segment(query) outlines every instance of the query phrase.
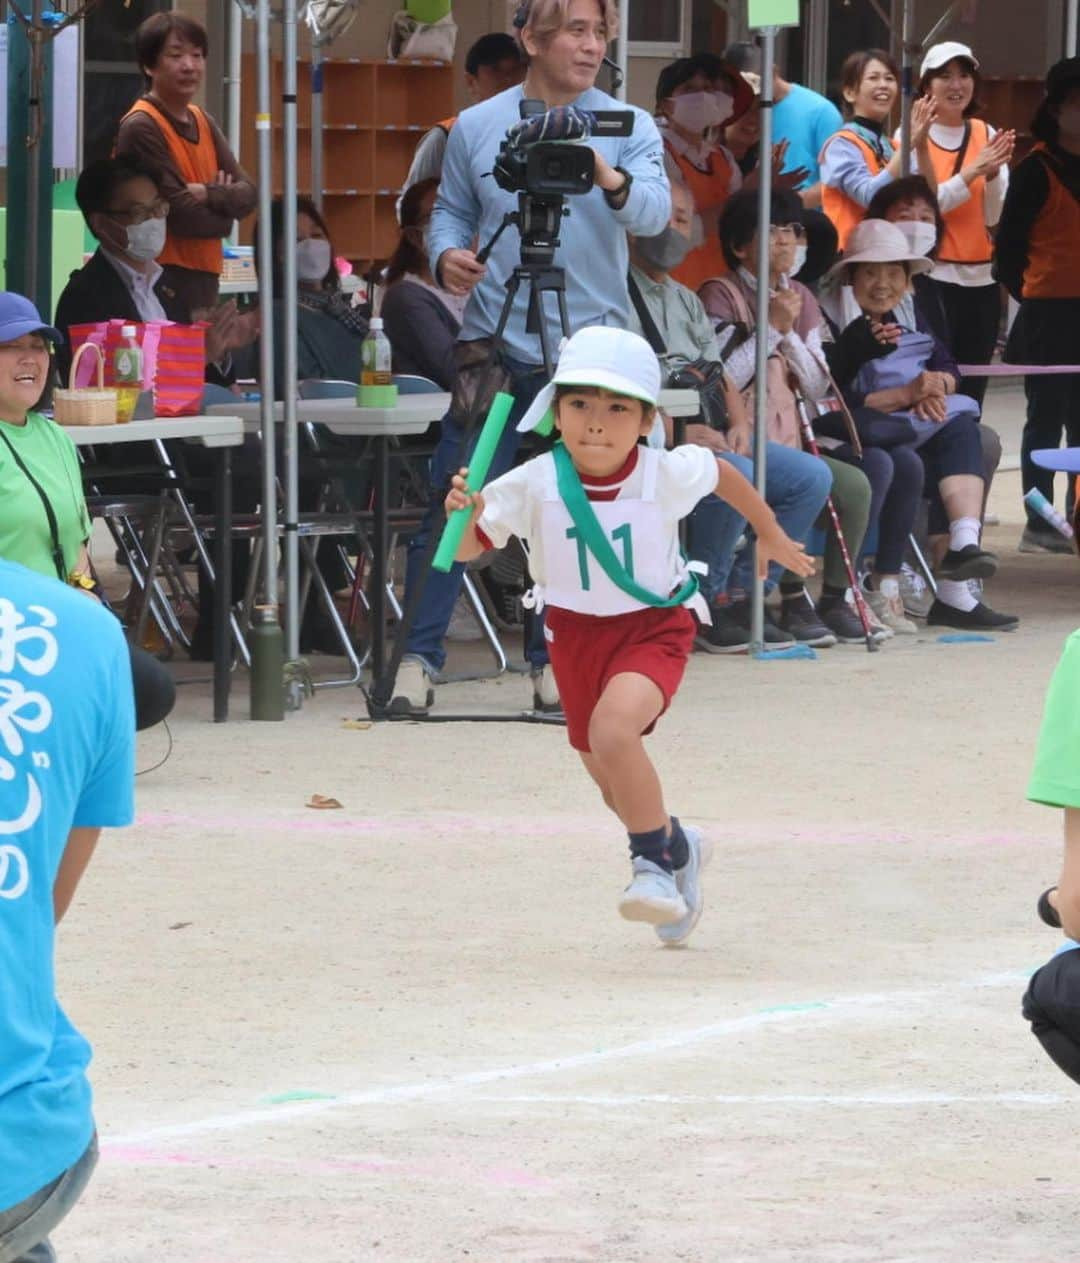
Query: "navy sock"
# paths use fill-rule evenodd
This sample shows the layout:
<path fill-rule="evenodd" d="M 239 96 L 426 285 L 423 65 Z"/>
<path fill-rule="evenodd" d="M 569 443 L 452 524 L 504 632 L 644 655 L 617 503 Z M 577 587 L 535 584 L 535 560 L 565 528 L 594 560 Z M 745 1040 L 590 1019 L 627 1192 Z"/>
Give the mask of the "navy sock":
<path fill-rule="evenodd" d="M 631 856 L 644 858 L 668 872 L 685 865 L 688 858 L 688 849 L 685 836 L 676 818 L 672 817 L 672 829 L 670 835 L 664 827 L 650 831 L 638 833 L 628 833 Z"/>

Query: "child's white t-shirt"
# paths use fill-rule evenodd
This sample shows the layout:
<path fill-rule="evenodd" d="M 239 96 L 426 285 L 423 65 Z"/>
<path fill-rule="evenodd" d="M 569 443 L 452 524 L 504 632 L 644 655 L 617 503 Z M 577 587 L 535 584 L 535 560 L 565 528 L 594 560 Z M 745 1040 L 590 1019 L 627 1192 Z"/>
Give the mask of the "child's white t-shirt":
<path fill-rule="evenodd" d="M 703 497 L 716 490 L 718 475 L 716 455 L 706 448 L 687 444 L 667 452 L 636 446 L 625 467 L 609 479 L 581 479 L 603 528 L 611 535 L 614 549 L 636 580 L 659 596 L 667 596 L 684 582 L 688 571 L 679 551 L 678 525 Z M 567 511 L 556 495 L 557 480 L 553 454 L 545 453 L 508 472 L 484 488 L 485 509 L 476 526 L 493 547 L 502 547 L 515 535 L 526 544 L 538 607 L 551 595 L 551 603 L 604 617 L 646 607 L 643 603 L 615 588 L 578 540 L 563 541 L 573 530 Z M 552 523 L 553 512 L 565 515 L 565 522 Z M 637 557 L 637 572 L 629 560 Z"/>

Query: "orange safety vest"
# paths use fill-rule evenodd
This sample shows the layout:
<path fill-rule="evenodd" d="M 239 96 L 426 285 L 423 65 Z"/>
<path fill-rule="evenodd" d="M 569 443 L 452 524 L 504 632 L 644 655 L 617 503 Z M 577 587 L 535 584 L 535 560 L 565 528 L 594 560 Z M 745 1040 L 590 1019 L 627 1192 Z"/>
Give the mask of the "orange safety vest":
<path fill-rule="evenodd" d="M 835 227 L 839 238 L 839 250 L 844 251 L 849 234 L 865 218 L 866 208 L 841 189 L 822 183 L 822 208 Z M 819 164 L 823 161 L 828 145 L 840 137 L 853 142 L 862 153 L 871 175 L 875 176 L 885 169 L 887 164 L 869 143 L 853 131 L 842 129 L 827 140 L 819 158 Z"/>
<path fill-rule="evenodd" d="M 717 153 L 710 158 L 709 171 L 705 172 L 665 143 L 668 154 L 679 169 L 682 179 L 694 198 L 695 210 L 699 213 L 712 211 L 718 214 L 730 196 L 732 174 L 730 166 L 723 154 Z M 696 292 L 706 280 L 726 274 L 729 270 L 720 245 L 719 236 L 714 226 L 712 232 L 706 231 L 706 239 L 703 244 L 690 251 L 681 265 L 669 274 L 677 281 Z M 714 214 L 708 219 L 716 220 Z"/>
<path fill-rule="evenodd" d="M 139 99 L 124 118 L 140 111 L 149 114 L 162 132 L 176 167 L 185 182 L 209 184 L 215 181 L 219 168 L 218 156 L 209 122 L 204 112 L 194 105 L 189 106 L 197 124 L 198 140 L 193 144 L 182 138 L 162 111 L 150 101 Z M 165 248 L 156 261 L 163 265 L 169 264 L 220 276 L 223 266 L 223 248 L 221 238 L 177 237 L 169 227 Z"/>
<path fill-rule="evenodd" d="M 941 263 L 982 264 L 991 262 L 993 255 L 992 241 L 985 222 L 985 177 L 980 177 L 969 186 L 970 197 L 944 215 L 945 233 L 937 258 Z M 972 119 L 965 130 L 965 140 L 958 151 L 947 150 L 930 141 L 930 154 L 938 186 L 957 175 L 967 162 L 975 160 L 989 142 L 989 127 L 982 119 Z"/>
<path fill-rule="evenodd" d="M 1028 243 L 1028 261 L 1023 280 L 1022 298 L 1080 298 L 1080 257 L 1076 244 L 1080 239 L 1080 200 L 1061 182 L 1045 144 L 1037 144 L 1031 152 L 1041 157 L 1049 179 L 1049 195 L 1031 230 Z"/>

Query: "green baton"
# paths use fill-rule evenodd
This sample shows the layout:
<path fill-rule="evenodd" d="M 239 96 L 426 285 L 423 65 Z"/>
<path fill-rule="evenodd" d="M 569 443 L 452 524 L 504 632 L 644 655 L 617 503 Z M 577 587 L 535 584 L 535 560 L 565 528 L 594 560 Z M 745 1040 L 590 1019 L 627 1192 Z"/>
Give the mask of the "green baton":
<path fill-rule="evenodd" d="M 481 489 L 506 426 L 514 402 L 513 397 L 503 392 L 498 392 L 495 396 L 468 465 L 467 488 L 470 493 Z M 472 513 L 471 506 L 456 511 L 449 517 L 432 564 L 434 569 L 444 573 L 449 572 L 455 560 L 458 549 Z"/>

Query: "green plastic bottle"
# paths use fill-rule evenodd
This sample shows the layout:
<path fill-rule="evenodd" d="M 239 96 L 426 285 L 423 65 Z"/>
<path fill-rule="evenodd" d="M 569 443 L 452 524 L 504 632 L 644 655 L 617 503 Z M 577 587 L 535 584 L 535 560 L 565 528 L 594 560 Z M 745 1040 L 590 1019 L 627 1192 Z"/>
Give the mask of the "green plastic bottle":
<path fill-rule="evenodd" d="M 383 330 L 383 319 L 374 316 L 370 322 L 368 333 L 361 346 L 361 372 L 357 398 L 358 405 L 362 407 L 394 407 L 397 401 L 397 388 L 392 383 L 392 350 L 391 345 Z"/>

